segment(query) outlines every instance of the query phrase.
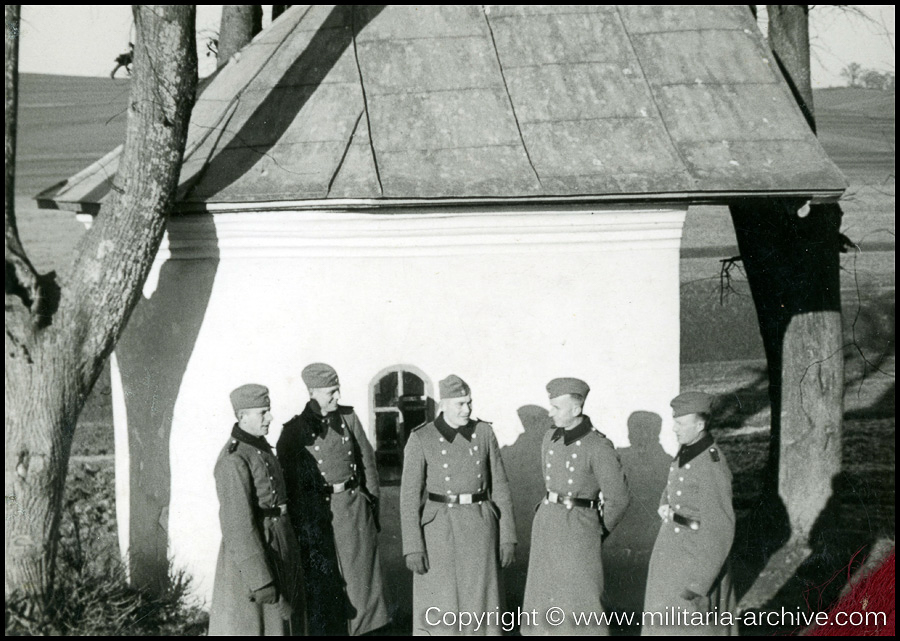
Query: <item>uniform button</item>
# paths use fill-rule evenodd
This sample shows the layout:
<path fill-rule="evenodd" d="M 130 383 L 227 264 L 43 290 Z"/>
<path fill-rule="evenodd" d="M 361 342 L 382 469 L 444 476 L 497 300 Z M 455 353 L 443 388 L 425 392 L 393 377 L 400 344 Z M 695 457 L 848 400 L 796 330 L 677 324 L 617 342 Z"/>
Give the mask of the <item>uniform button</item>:
<path fill-rule="evenodd" d="M 550 480 L 550 476 L 546 476 L 546 480 L 548 481 Z"/>
<path fill-rule="evenodd" d="M 448 495 L 452 494 L 452 491 L 448 489 L 446 492 Z"/>
<path fill-rule="evenodd" d="M 444 442 L 444 438 L 443 437 L 439 437 L 439 442 L 442 442 L 440 443 Z"/>
<path fill-rule="evenodd" d="M 319 459 L 318 462 L 319 465 L 323 464 L 323 460 Z"/>
<path fill-rule="evenodd" d="M 675 533 L 680 533 L 680 529 L 679 527 L 675 527 L 674 530 Z"/>
<path fill-rule="evenodd" d="M 573 453 L 572 456 L 573 459 L 576 459 L 577 457 L 577 453 Z"/>
<path fill-rule="evenodd" d="M 446 449 L 442 450 L 441 453 L 442 455 L 446 455 L 447 451 Z"/>
<path fill-rule="evenodd" d="M 355 494 L 355 490 L 350 490 L 350 494 L 353 495 Z"/>
<path fill-rule="evenodd" d="M 542 502 L 546 505 L 549 504 L 549 500 L 546 499 Z"/>
<path fill-rule="evenodd" d="M 315 447 L 314 445 L 314 450 L 317 451 L 321 450 L 320 449 L 320 446 L 316 445 Z"/>
<path fill-rule="evenodd" d="M 569 478 L 571 479 L 568 479 L 567 483 L 569 484 L 573 484 L 573 479 Z"/>
<path fill-rule="evenodd" d="M 576 446 L 581 446 L 581 440 L 577 440 L 579 441 L 576 441 Z"/>
<path fill-rule="evenodd" d="M 570 503 L 566 505 L 566 509 L 569 510 L 571 510 L 573 507 L 574 506 Z"/>
<path fill-rule="evenodd" d="M 480 465 L 481 464 L 481 460 L 476 460 L 476 465 Z"/>
<path fill-rule="evenodd" d="M 448 476 L 446 476 L 445 479 L 445 481 L 450 481 L 450 477 Z"/>
<path fill-rule="evenodd" d="M 479 478 L 479 480 L 482 476 L 483 475 L 479 473 L 478 475 L 477 473 L 477 478 Z"/>
<path fill-rule="evenodd" d="M 478 450 L 478 446 L 476 444 L 473 449 L 476 451 Z"/>
<path fill-rule="evenodd" d="M 570 491 L 568 493 L 567 491 L 567 496 L 572 496 L 574 492 Z"/>
<path fill-rule="evenodd" d="M 685 469 L 689 469 L 691 468 L 691 464 L 689 463 L 685 465 Z"/>
<path fill-rule="evenodd" d="M 679 477 L 679 481 L 683 482 L 684 481 L 684 477 L 682 476 L 683 477 Z"/>
<path fill-rule="evenodd" d="M 554 451 L 553 450 L 549 450 L 548 453 L 549 455 L 553 455 L 554 453 Z"/>
<path fill-rule="evenodd" d="M 569 470 L 570 472 L 574 473 L 575 469 L 574 467 L 570 467 Z"/>
<path fill-rule="evenodd" d="M 675 509 L 680 509 L 680 505 L 678 504 L 676 504 L 675 507 Z"/>
<path fill-rule="evenodd" d="M 548 462 L 546 465 L 547 468 L 550 468 L 551 466 L 550 462 L 549 464 Z"/>
<path fill-rule="evenodd" d="M 449 464 L 445 463 L 444 465 L 443 463 L 443 468 L 445 468 L 445 469 L 449 467 Z"/>
<path fill-rule="evenodd" d="M 683 495 L 682 494 L 682 491 L 678 490 L 677 492 L 676 490 L 676 495 L 679 496 Z"/>
<path fill-rule="evenodd" d="M 352 455 L 352 451 L 348 451 L 347 453 L 348 455 Z"/>

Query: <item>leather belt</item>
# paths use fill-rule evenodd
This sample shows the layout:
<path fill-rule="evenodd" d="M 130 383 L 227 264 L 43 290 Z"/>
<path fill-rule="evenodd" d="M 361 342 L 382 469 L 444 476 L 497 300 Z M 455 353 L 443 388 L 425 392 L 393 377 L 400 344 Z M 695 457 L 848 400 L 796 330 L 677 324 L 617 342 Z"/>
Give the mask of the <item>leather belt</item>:
<path fill-rule="evenodd" d="M 673 517 L 673 521 L 678 524 L 688 527 L 692 530 L 698 530 L 700 526 L 700 520 L 687 517 L 674 512 Z"/>
<path fill-rule="evenodd" d="M 278 518 L 287 515 L 287 504 L 285 503 L 273 508 L 260 508 L 260 512 L 261 516 L 271 518 Z"/>
<path fill-rule="evenodd" d="M 563 496 L 556 492 L 551 491 L 547 491 L 546 498 L 550 502 L 564 505 L 568 508 L 573 507 L 579 507 L 599 510 L 601 506 L 600 500 L 596 499 L 595 500 Z"/>
<path fill-rule="evenodd" d="M 354 489 L 360 485 L 357 477 L 353 476 L 351 478 L 344 482 L 336 484 L 327 484 L 324 488 L 325 493 L 330 494 L 335 494 Z"/>
<path fill-rule="evenodd" d="M 437 502 L 451 504 L 460 504 L 462 505 L 482 502 L 488 499 L 488 491 L 484 491 L 472 494 L 458 494 L 442 495 L 429 492 L 428 499 Z"/>

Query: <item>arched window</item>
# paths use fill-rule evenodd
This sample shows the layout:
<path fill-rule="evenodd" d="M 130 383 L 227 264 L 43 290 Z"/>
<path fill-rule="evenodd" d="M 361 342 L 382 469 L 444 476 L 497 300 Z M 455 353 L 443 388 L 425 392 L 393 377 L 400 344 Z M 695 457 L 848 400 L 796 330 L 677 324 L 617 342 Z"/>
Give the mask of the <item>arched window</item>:
<path fill-rule="evenodd" d="M 384 485 L 399 485 L 403 462 L 403 450 L 411 430 L 434 419 L 435 407 L 432 382 L 420 369 L 407 365 L 397 365 L 385 369 L 378 373 L 370 385 L 370 424 L 374 425 L 375 447 L 380 483 Z"/>

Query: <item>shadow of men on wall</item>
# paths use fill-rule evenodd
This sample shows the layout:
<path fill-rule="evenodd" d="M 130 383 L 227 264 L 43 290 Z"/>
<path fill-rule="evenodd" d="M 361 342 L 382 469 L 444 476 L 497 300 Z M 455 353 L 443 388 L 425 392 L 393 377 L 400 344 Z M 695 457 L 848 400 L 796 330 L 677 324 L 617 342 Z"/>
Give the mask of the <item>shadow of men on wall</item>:
<path fill-rule="evenodd" d="M 552 427 L 546 408 L 535 405 L 527 405 L 519 408 L 517 413 L 525 431 L 517 439 L 514 444 L 501 448 L 501 454 L 507 474 L 512 496 L 517 538 L 516 562 L 504 572 L 506 582 L 507 610 L 514 610 L 522 604 L 524 593 L 530 547 L 532 525 L 535 509 L 544 494 L 545 488 L 541 470 L 541 445 L 545 432 Z"/>
<path fill-rule="evenodd" d="M 623 518 L 604 544 L 605 603 L 610 609 L 623 612 L 640 612 L 643 605 L 649 559 L 661 523 L 657 513 L 660 497 L 665 487 L 671 458 L 660 445 L 662 419 L 658 414 L 647 411 L 635 411 L 629 417 L 627 423 L 630 446 L 617 450 L 625 471 L 630 497 L 630 504 Z"/>

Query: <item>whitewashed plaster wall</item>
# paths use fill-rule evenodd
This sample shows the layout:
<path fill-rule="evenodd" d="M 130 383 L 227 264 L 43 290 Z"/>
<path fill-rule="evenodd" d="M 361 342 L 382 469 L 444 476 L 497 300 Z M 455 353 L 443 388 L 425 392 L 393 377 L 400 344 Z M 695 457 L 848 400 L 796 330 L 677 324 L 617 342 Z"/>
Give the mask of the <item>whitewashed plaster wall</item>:
<path fill-rule="evenodd" d="M 592 386 L 585 410 L 618 447 L 628 446 L 626 422 L 633 411 L 650 411 L 663 417 L 662 445 L 671 455 L 675 450 L 668 401 L 679 392 L 679 247 L 685 208 L 598 208 L 578 205 L 549 209 L 491 208 L 448 210 L 403 210 L 390 214 L 324 211 L 282 211 L 208 214 L 173 218 L 147 287 L 112 362 L 117 466 L 117 503 L 122 549 L 130 551 L 133 576 L 150 583 L 167 556 L 193 575 L 198 596 L 210 598 L 220 536 L 213 467 L 234 422 L 227 394 L 237 386 L 251 381 L 269 386 L 275 420 L 268 441 L 276 443 L 282 424 L 301 410 L 308 397 L 299 373 L 306 364 L 320 360 L 335 366 L 341 378 L 343 403 L 355 406 L 373 441 L 368 388 L 377 374 L 390 365 L 412 365 L 427 374 L 433 384 L 453 372 L 472 386 L 476 416 L 492 421 L 501 445 L 512 445 L 524 430 L 516 410 L 526 406 L 548 407 L 544 384 L 557 375 L 581 377 Z"/>

